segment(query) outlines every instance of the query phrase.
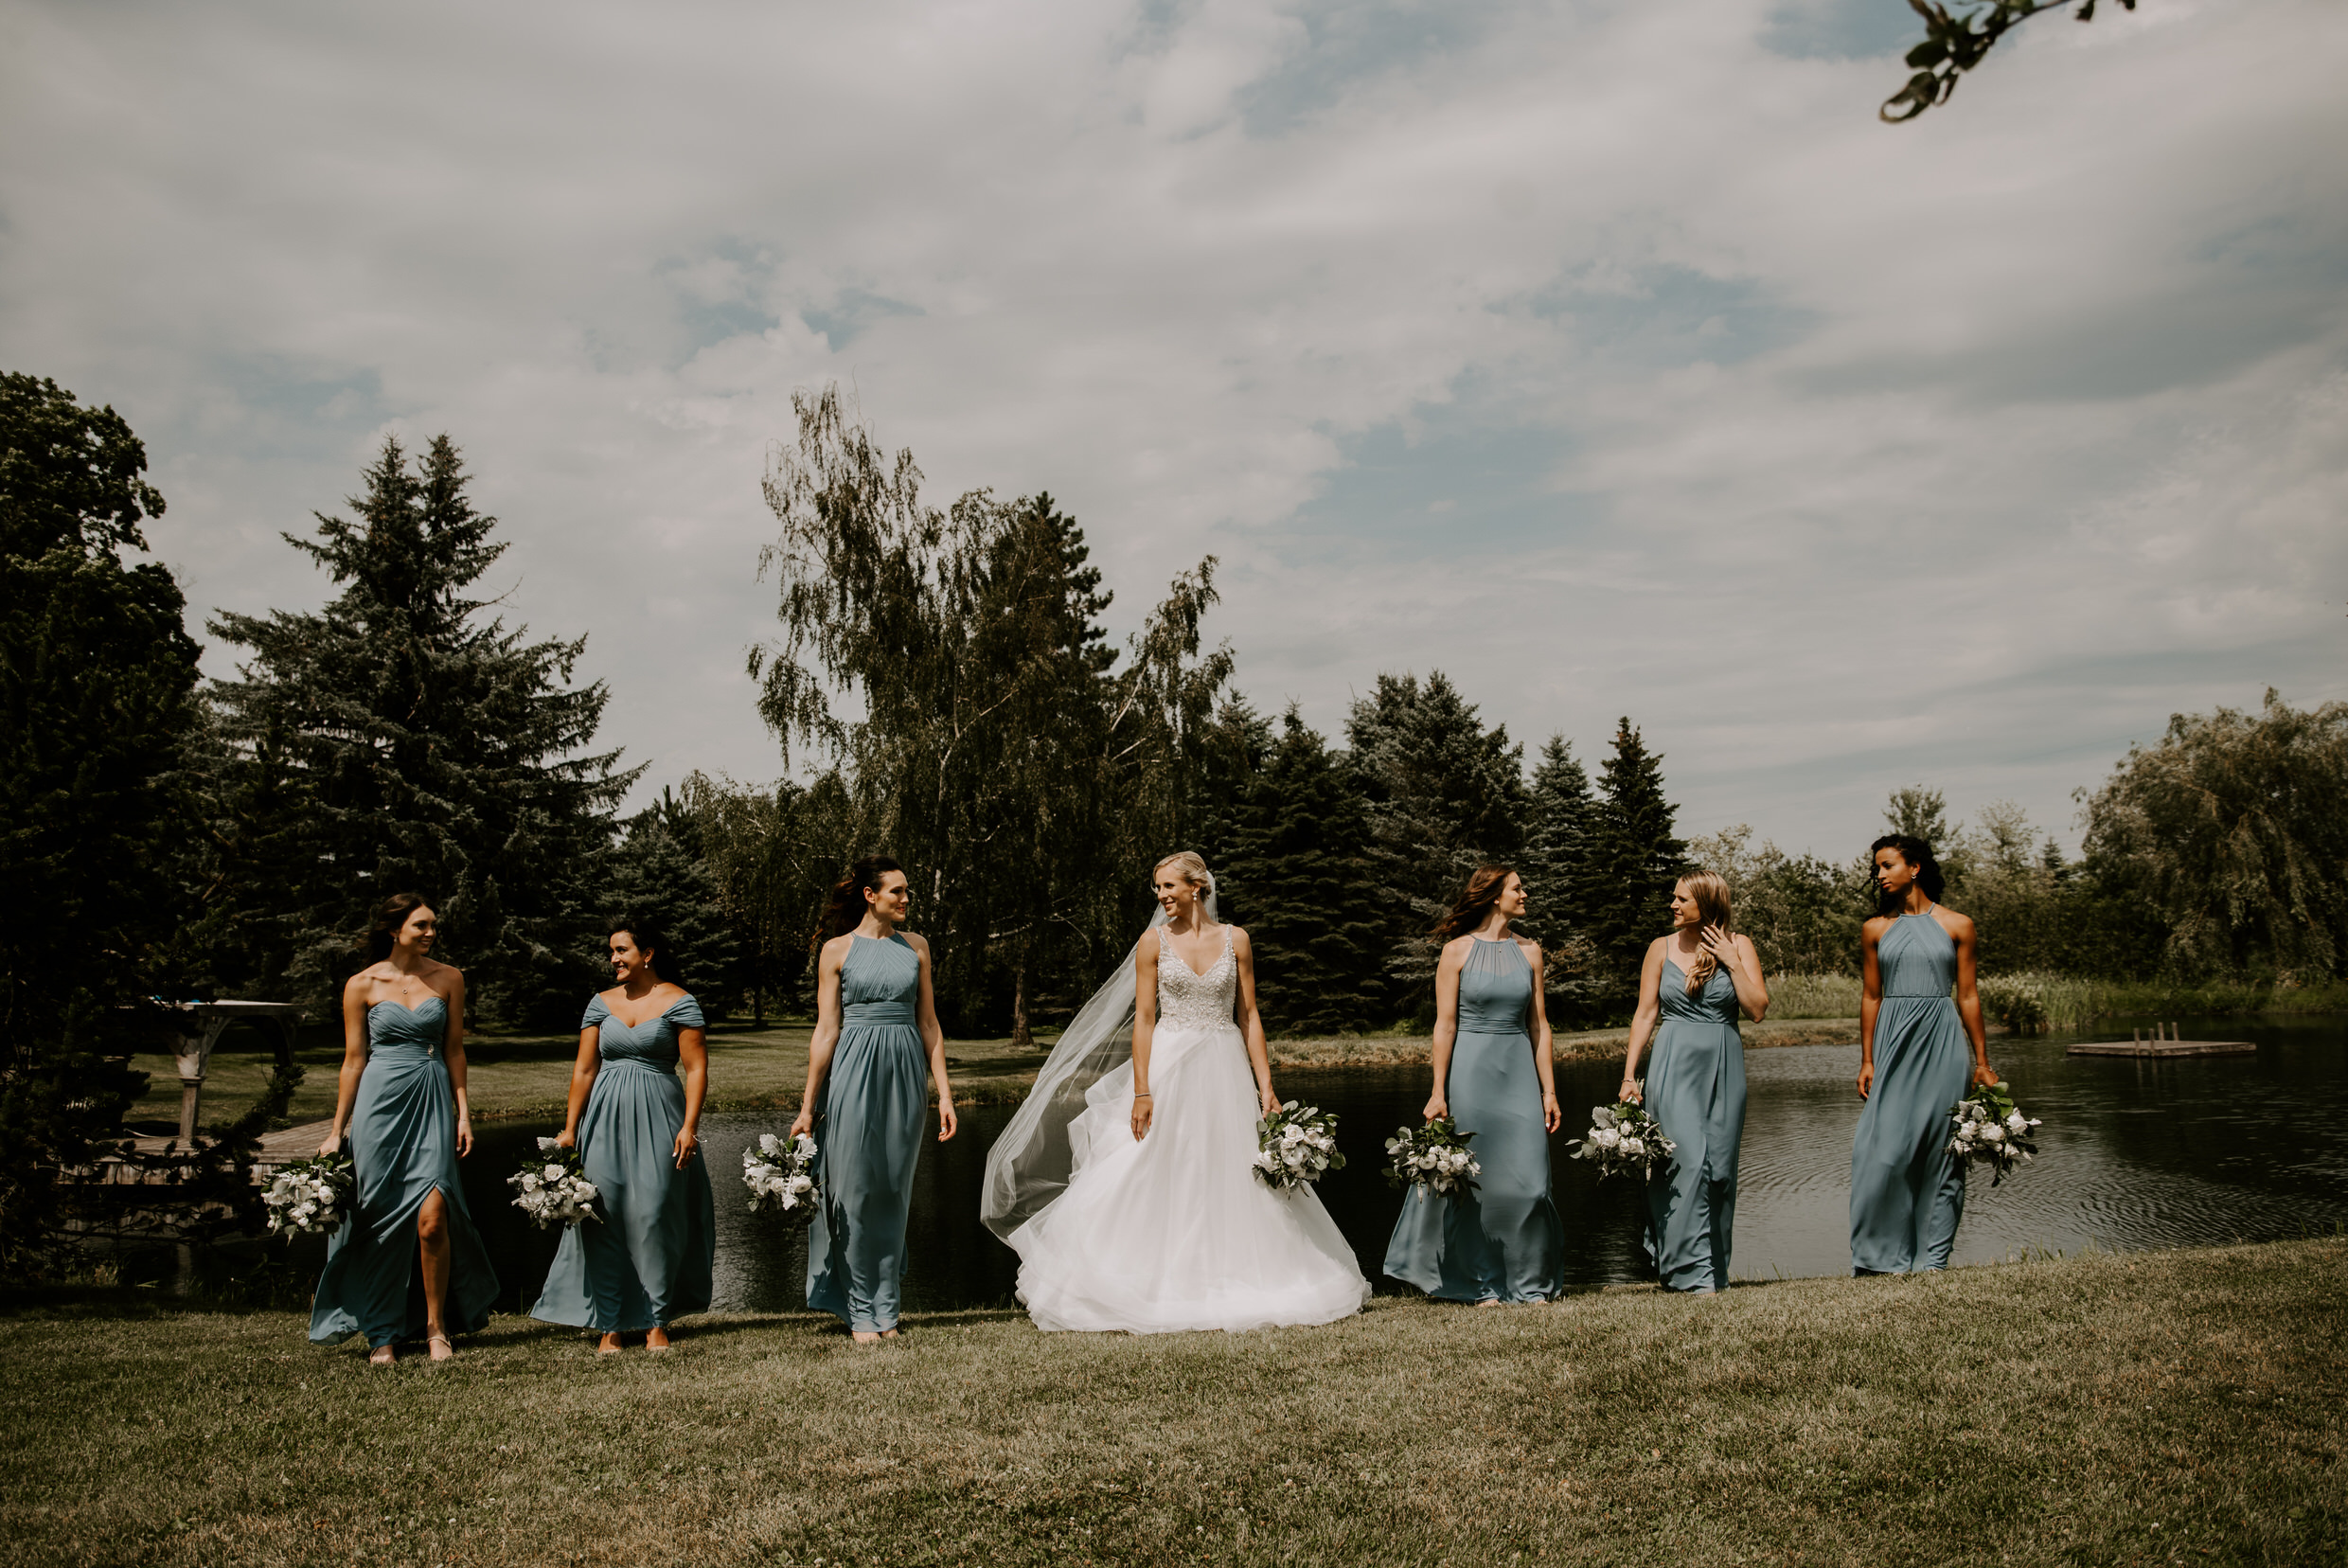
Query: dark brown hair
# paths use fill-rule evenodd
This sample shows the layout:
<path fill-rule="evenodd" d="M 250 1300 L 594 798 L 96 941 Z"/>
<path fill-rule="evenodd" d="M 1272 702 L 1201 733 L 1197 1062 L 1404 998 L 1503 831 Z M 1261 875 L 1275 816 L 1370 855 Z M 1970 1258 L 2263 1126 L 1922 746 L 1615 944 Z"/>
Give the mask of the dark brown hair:
<path fill-rule="evenodd" d="M 650 918 L 624 916 L 612 921 L 607 935 L 615 936 L 626 933 L 638 950 L 649 956 L 650 970 L 657 980 L 681 985 L 678 962 L 659 924 Z"/>
<path fill-rule="evenodd" d="M 1915 883 L 1931 902 L 1940 903 L 1945 891 L 1945 879 L 1929 842 L 1912 835 L 1891 834 L 1877 838 L 1871 846 L 1868 857 L 1871 881 L 1876 889 L 1879 915 L 1894 916 L 1904 912 L 1904 900 L 1890 893 L 1874 877 L 1873 868 L 1875 854 L 1887 847 L 1896 850 L 1915 874 Z"/>
<path fill-rule="evenodd" d="M 377 908 L 367 929 L 353 945 L 365 954 L 368 963 L 382 962 L 390 956 L 396 944 L 396 936 L 417 908 L 436 908 L 432 901 L 418 892 L 402 892 L 388 897 Z"/>
<path fill-rule="evenodd" d="M 896 861 L 886 856 L 873 855 L 857 860 L 830 891 L 816 939 L 819 946 L 855 929 L 865 917 L 867 906 L 863 894 L 878 890 L 884 873 L 904 870 Z"/>
<path fill-rule="evenodd" d="M 1503 864 L 1484 864 L 1470 875 L 1449 913 L 1429 932 L 1430 937 L 1439 944 L 1448 942 L 1479 927 L 1503 891 L 1508 878 L 1514 874 L 1513 868 Z"/>

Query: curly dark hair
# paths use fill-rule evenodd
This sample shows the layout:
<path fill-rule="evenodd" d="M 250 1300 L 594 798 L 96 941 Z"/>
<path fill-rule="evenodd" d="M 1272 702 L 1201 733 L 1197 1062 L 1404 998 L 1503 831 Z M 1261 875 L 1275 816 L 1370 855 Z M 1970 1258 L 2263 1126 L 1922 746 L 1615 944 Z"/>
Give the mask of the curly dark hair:
<path fill-rule="evenodd" d="M 1894 849 L 1916 873 L 1915 882 L 1935 904 L 1941 901 L 1945 889 L 1945 878 L 1929 842 L 1909 834 L 1887 834 L 1876 840 L 1870 848 L 1868 857 L 1879 915 L 1896 915 L 1902 912 L 1903 900 L 1886 891 L 1872 871 L 1875 854 L 1885 848 Z"/>

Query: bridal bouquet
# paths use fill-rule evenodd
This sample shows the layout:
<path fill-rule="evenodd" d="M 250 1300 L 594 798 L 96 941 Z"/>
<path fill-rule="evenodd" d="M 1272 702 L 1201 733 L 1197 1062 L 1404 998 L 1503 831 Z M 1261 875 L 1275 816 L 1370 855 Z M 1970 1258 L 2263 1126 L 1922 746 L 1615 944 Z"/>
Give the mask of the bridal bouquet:
<path fill-rule="evenodd" d="M 355 1165 L 347 1153 L 339 1153 L 296 1160 L 276 1168 L 262 1194 L 269 1231 L 274 1234 L 326 1234 L 337 1227 L 355 1205 L 356 1186 Z"/>
<path fill-rule="evenodd" d="M 1593 1124 L 1586 1136 L 1573 1145 L 1574 1158 L 1597 1161 L 1601 1179 L 1618 1173 L 1645 1177 L 1669 1163 L 1677 1145 L 1663 1133 L 1660 1126 L 1638 1100 L 1624 1100 L 1610 1106 L 1592 1107 Z"/>
<path fill-rule="evenodd" d="M 513 1203 L 542 1228 L 575 1225 L 584 1221 L 600 1221 L 602 1217 L 596 1210 L 597 1189 L 584 1176 L 580 1156 L 576 1148 L 564 1148 L 555 1138 L 538 1137 L 536 1154 L 526 1158 L 520 1170 L 507 1181 L 519 1193 Z"/>
<path fill-rule="evenodd" d="M 1449 1116 L 1429 1122 L 1417 1129 L 1402 1128 L 1385 1145 L 1389 1157 L 1387 1181 L 1395 1186 L 1425 1185 L 1437 1195 L 1447 1196 L 1475 1190 L 1481 1167 L 1468 1145 L 1474 1134 L 1460 1134 Z"/>
<path fill-rule="evenodd" d="M 2017 1107 L 2007 1085 L 2003 1082 L 1977 1087 L 1969 1097 L 1950 1109 L 1953 1130 L 1949 1149 L 1965 1164 L 1983 1163 L 1993 1167 L 1993 1187 L 2037 1150 L 2030 1131 L 2040 1125 L 2039 1120 L 2026 1117 Z"/>
<path fill-rule="evenodd" d="M 803 1132 L 793 1137 L 764 1133 L 743 1151 L 743 1180 L 750 1192 L 750 1211 L 772 1210 L 794 1224 L 809 1224 L 821 1202 L 821 1194 L 811 1169 L 818 1149 L 810 1135 Z"/>
<path fill-rule="evenodd" d="M 1335 1145 L 1336 1115 L 1291 1100 L 1259 1121 L 1259 1151 L 1252 1164 L 1256 1178 L 1274 1190 L 1314 1183 L 1327 1170 L 1343 1168 L 1346 1162 Z"/>

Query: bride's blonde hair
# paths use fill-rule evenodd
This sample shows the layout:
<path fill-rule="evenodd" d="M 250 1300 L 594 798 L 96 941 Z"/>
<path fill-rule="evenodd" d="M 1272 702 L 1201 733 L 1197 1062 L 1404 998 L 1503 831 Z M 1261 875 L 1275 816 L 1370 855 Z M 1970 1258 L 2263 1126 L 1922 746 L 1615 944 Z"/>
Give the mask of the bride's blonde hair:
<path fill-rule="evenodd" d="M 1185 881 L 1200 890 L 1201 895 L 1211 895 L 1215 890 L 1214 879 L 1202 857 L 1196 852 L 1184 850 L 1163 857 L 1153 867 L 1153 882 L 1156 873 L 1171 865 L 1177 867 Z"/>
<path fill-rule="evenodd" d="M 1675 889 L 1684 889 L 1697 904 L 1699 912 L 1698 927 L 1716 925 L 1726 935 L 1734 932 L 1731 891 L 1724 878 L 1708 869 L 1699 869 L 1678 879 Z M 1687 989 L 1691 993 L 1700 991 L 1717 967 L 1717 962 L 1711 951 L 1699 946 L 1695 963 L 1687 977 Z"/>

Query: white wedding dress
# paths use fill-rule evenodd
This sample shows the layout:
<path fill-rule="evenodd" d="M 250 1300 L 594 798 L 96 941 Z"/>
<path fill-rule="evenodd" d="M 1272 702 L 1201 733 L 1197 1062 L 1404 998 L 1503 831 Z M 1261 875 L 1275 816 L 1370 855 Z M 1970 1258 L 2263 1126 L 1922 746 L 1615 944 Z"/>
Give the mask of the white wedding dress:
<path fill-rule="evenodd" d="M 1005 1238 L 1021 1256 L 1018 1293 L 1039 1327 L 1048 1330 L 1120 1330 L 1140 1333 L 1324 1324 L 1360 1311 L 1371 1293 L 1351 1249 L 1308 1185 L 1274 1192 L 1253 1175 L 1259 1101 L 1242 1037 L 1234 1020 L 1238 968 L 1226 926 L 1221 954 L 1204 975 L 1195 974 L 1167 943 L 1159 948 L 1157 1021 L 1150 1049 L 1155 1117 L 1146 1139 L 1131 1136 L 1132 1072 L 1130 1059 L 1085 1091 L 1086 1109 L 1067 1126 L 1074 1163 L 1065 1189 Z"/>

